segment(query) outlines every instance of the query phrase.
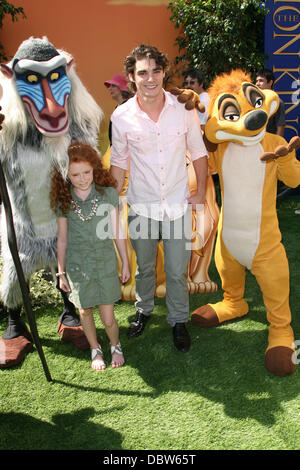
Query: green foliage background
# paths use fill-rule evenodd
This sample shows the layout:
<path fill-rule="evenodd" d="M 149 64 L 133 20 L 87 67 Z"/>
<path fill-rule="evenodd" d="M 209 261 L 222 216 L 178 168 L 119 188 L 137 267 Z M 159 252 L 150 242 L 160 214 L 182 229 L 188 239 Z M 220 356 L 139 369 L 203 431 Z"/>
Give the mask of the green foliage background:
<path fill-rule="evenodd" d="M 264 21 L 268 10 L 264 7 L 264 3 L 259 0 L 173 0 L 169 5 L 171 12 L 171 20 L 179 31 L 176 41 L 179 49 L 179 54 L 175 60 L 175 73 L 179 75 L 189 68 L 201 68 L 208 83 L 217 75 L 235 68 L 241 68 L 251 72 L 264 66 L 265 59 L 264 48 Z"/>
<path fill-rule="evenodd" d="M 22 7 L 16 7 L 12 4 L 8 2 L 5 0 L 0 0 L 0 28 L 2 28 L 3 24 L 3 20 L 6 15 L 10 15 L 11 19 L 13 22 L 18 20 L 18 16 L 22 16 L 20 17 L 26 18 L 26 16 Z M 7 61 L 9 60 L 5 53 L 4 48 L 2 44 L 0 44 L 0 61 Z"/>

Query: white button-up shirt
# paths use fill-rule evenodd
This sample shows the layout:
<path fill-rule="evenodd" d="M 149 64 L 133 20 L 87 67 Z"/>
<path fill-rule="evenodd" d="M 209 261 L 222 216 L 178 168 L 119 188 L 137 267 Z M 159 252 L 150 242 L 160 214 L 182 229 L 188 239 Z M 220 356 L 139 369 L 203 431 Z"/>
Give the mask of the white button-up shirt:
<path fill-rule="evenodd" d="M 190 195 L 188 183 L 186 156 L 188 150 L 192 161 L 207 156 L 207 151 L 203 142 L 199 120 L 195 110 L 191 111 L 186 110 L 183 104 L 179 104 L 176 97 L 165 91 L 165 104 L 156 123 L 141 109 L 135 96 L 120 106 L 116 108 L 111 117 L 112 125 L 112 143 L 110 164 L 128 170 L 130 165 L 129 180 L 127 194 L 127 201 L 135 213 L 158 220 L 163 220 L 165 212 L 171 220 L 181 217 L 187 209 L 187 199 Z"/>

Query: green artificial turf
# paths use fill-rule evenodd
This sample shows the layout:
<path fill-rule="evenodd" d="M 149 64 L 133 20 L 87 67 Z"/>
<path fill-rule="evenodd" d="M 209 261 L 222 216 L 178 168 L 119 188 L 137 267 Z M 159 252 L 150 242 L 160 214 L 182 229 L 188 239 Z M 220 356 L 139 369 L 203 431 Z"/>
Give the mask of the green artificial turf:
<path fill-rule="evenodd" d="M 34 276 L 31 292 L 40 337 L 53 382 L 47 382 L 36 350 L 29 354 L 21 365 L 14 368 L 0 370 L 0 450 L 79 450 L 83 449 L 128 450 L 230 450 L 288 450 L 300 448 L 300 377 L 299 366 L 292 376 L 281 378 L 273 375 L 265 369 L 264 355 L 267 344 L 268 327 L 260 290 L 253 276 L 248 272 L 246 284 L 246 298 L 250 307 L 249 314 L 244 319 L 225 324 L 217 328 L 201 329 L 188 323 L 193 345 L 187 354 L 179 353 L 174 347 L 170 328 L 166 322 L 165 299 L 156 299 L 155 311 L 142 337 L 128 340 L 125 332 L 135 312 L 133 302 L 120 302 L 115 309 L 120 328 L 120 337 L 127 364 L 118 370 L 109 367 L 103 372 L 95 372 L 91 369 L 89 351 L 77 351 L 71 344 L 63 343 L 57 333 L 57 321 L 61 311 L 60 299 L 54 288 L 39 274 Z M 300 294 L 300 217 L 294 214 L 295 208 L 300 207 L 300 196 L 292 196 L 278 203 L 279 220 L 291 270 L 291 303 L 295 339 L 300 341 L 300 318 L 299 314 Z M 201 305 L 220 300 L 223 294 L 220 290 L 213 294 L 198 294 L 190 296 L 191 311 Z M 110 360 L 108 342 L 97 314 L 96 324 L 107 361 Z M 213 261 L 209 276 L 221 286 Z M 6 327 L 6 317 L 3 311 L 0 315 L 0 334 Z"/>

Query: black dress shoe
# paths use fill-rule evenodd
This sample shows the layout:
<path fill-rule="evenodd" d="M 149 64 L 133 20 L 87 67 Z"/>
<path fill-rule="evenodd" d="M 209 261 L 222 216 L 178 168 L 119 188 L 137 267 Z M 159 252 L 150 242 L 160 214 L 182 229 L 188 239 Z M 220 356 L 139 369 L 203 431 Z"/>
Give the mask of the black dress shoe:
<path fill-rule="evenodd" d="M 185 326 L 185 323 L 176 323 L 174 327 L 173 328 L 173 332 L 174 344 L 179 351 L 184 352 L 188 352 L 190 348 L 190 337 L 188 332 Z"/>
<path fill-rule="evenodd" d="M 150 317 L 143 314 L 144 313 L 136 312 L 136 317 L 134 321 L 130 323 L 129 329 L 128 329 L 127 333 L 127 337 L 129 338 L 133 338 L 141 335 L 142 334 L 146 324 Z"/>

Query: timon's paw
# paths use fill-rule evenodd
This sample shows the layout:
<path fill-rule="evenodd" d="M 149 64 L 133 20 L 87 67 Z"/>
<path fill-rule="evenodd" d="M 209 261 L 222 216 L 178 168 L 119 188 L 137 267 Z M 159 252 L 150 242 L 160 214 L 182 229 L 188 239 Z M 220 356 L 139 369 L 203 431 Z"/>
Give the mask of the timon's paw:
<path fill-rule="evenodd" d="M 288 145 L 281 145 L 277 147 L 274 151 L 275 152 L 267 152 L 263 153 L 260 157 L 261 161 L 267 161 L 276 159 L 285 156 L 294 150 L 297 150 L 300 146 L 300 137 L 296 136 L 294 136 L 290 141 Z"/>
<path fill-rule="evenodd" d="M 188 89 L 181 89 L 177 87 L 174 87 L 170 89 L 171 93 L 176 96 L 179 102 L 185 104 L 185 108 L 188 110 L 196 109 L 202 113 L 205 112 L 205 107 L 200 101 L 198 94 L 192 90 Z"/>

